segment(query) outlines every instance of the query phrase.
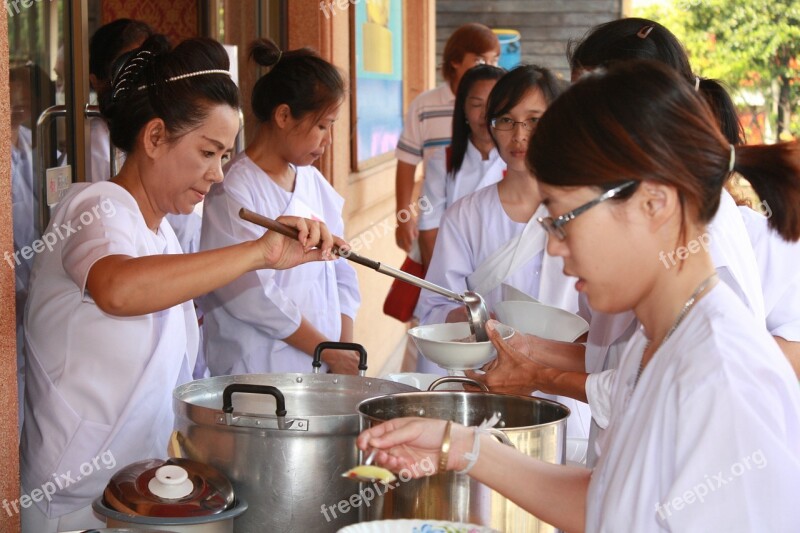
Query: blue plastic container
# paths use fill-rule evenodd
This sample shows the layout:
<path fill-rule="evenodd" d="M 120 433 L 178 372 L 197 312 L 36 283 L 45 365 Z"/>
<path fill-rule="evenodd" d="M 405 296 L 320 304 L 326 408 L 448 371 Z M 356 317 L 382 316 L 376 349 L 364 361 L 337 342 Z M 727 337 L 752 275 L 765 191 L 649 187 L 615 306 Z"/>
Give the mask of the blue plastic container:
<path fill-rule="evenodd" d="M 520 64 L 521 60 L 521 35 L 519 31 L 510 29 L 494 29 L 493 31 L 497 36 L 499 40 L 501 49 L 501 54 L 499 60 L 499 66 L 507 70 L 512 69 Z"/>

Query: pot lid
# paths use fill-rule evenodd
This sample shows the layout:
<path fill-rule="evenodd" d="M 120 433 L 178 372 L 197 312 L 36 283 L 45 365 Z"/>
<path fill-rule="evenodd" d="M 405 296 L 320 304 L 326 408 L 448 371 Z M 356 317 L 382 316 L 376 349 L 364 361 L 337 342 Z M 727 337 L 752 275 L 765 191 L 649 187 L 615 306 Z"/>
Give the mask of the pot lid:
<path fill-rule="evenodd" d="M 218 470 L 202 463 L 186 459 L 172 458 L 167 460 L 151 459 L 131 464 L 114 474 L 106 488 L 103 497 L 106 504 L 111 508 L 126 514 L 155 517 L 193 517 L 217 514 L 227 510 L 234 502 L 233 488 L 229 480 Z"/>

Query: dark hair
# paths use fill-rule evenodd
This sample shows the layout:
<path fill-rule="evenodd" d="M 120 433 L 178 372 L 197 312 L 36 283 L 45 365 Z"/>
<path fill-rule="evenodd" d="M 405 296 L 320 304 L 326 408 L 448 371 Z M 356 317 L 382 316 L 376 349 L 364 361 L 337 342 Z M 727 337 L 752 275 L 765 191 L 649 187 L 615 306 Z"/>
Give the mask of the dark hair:
<path fill-rule="evenodd" d="M 531 89 L 537 88 L 541 91 L 548 106 L 560 95 L 566 86 L 566 83 L 556 77 L 549 69 L 533 65 L 521 65 L 507 72 L 497 83 L 489 95 L 486 112 L 487 126 L 491 130 L 490 121 L 507 113 L 521 101 Z"/>
<path fill-rule="evenodd" d="M 718 208 L 723 185 L 728 175 L 732 148 L 717 126 L 710 106 L 672 69 L 659 62 L 636 60 L 617 64 L 586 76 L 576 83 L 551 105 L 540 121 L 527 153 L 527 162 L 541 182 L 556 186 L 593 186 L 607 190 L 625 180 L 649 180 L 670 185 L 676 189 L 684 212 L 689 211 L 702 223 L 710 222 Z M 758 193 L 771 207 L 773 214 L 768 223 L 786 239 L 797 240 L 800 236 L 800 149 L 796 142 L 768 146 L 740 146 L 735 149 L 735 170 L 748 179 Z M 622 198 L 632 195 L 630 188 Z"/>
<path fill-rule="evenodd" d="M 252 109 L 259 122 L 271 122 L 275 108 L 283 104 L 288 105 L 294 118 L 299 120 L 309 113 L 320 115 L 343 100 L 345 92 L 345 82 L 337 69 L 311 49 L 305 48 L 282 52 L 272 40 L 260 39 L 250 45 L 250 57 L 259 65 L 272 67 L 268 73 L 260 77 L 253 88 L 252 97 Z"/>
<path fill-rule="evenodd" d="M 477 23 L 469 23 L 461 26 L 452 33 L 445 44 L 443 55 L 442 73 L 445 80 L 450 81 L 455 73 L 455 69 L 452 65 L 453 62 L 461 62 L 467 53 L 479 55 L 492 51 L 500 52 L 500 44 L 497 35 L 485 25 Z"/>
<path fill-rule="evenodd" d="M 112 64 L 122 51 L 137 43 L 142 42 L 156 33 L 149 25 L 142 21 L 124 18 L 113 21 L 98 28 L 92 36 L 89 42 L 89 72 L 101 80 L 108 80 L 111 76 L 111 68 Z"/>
<path fill-rule="evenodd" d="M 101 111 L 109 124 L 111 140 L 114 145 L 127 152 L 131 152 L 135 145 L 137 136 L 146 123 L 155 118 L 162 119 L 171 138 L 175 139 L 198 126 L 207 116 L 211 106 L 224 103 L 234 109 L 240 109 L 238 88 L 227 73 L 209 73 L 171 80 L 176 77 L 208 70 L 229 70 L 228 54 L 219 42 L 206 38 L 187 39 L 171 50 L 164 48 L 164 40 L 153 35 L 139 49 L 126 53 L 115 62 L 112 86 L 109 101 L 105 104 L 101 101 Z"/>
<path fill-rule="evenodd" d="M 505 73 L 505 69 L 489 65 L 479 65 L 467 71 L 460 82 L 456 96 L 452 127 L 452 141 L 450 147 L 450 156 L 447 163 L 447 173 L 454 178 L 461 168 L 467 149 L 471 132 L 470 127 L 467 123 L 465 108 L 469 94 L 475 84 L 480 81 L 499 80 Z"/>
<path fill-rule="evenodd" d="M 745 136 L 738 118 L 735 106 L 721 83 L 715 80 L 696 77 L 691 68 L 689 59 L 683 46 L 676 36 L 661 24 L 651 20 L 640 18 L 623 18 L 595 26 L 579 41 L 571 40 L 568 46 L 568 60 L 572 71 L 607 66 L 615 62 L 637 59 L 647 59 L 662 62 L 677 70 L 682 77 L 693 86 L 700 80 L 699 89 L 712 107 L 725 136 L 733 144 L 741 144 Z"/>

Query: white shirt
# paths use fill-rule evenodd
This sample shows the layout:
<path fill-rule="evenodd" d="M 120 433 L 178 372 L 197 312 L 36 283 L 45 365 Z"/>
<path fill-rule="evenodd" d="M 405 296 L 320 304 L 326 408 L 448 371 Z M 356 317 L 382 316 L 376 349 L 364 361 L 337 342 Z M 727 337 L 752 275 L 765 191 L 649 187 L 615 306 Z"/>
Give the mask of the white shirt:
<path fill-rule="evenodd" d="M 146 458 L 163 456 L 173 424 L 171 390 L 190 379 L 197 351 L 198 335 L 196 317 L 191 302 L 142 316 L 113 317 L 99 309 L 85 287 L 90 269 L 99 259 L 112 255 L 136 257 L 180 253 L 178 242 L 167 221 L 162 221 L 157 234 L 148 228 L 134 198 L 120 186 L 109 182 L 73 185 L 57 207 L 43 240 L 53 242 L 52 251 L 44 250 L 35 259 L 25 317 L 26 351 L 26 380 L 25 419 L 20 450 L 23 488 L 28 492 L 53 479 L 53 474 L 78 473 L 81 465 L 104 453 L 113 454 L 118 468 Z M 114 470 L 103 468 L 56 493 L 50 503 L 46 499 L 36 504 L 51 518 L 85 507 L 102 492 Z"/>
<path fill-rule="evenodd" d="M 719 210 L 709 226 L 711 256 L 722 281 L 727 284 L 756 317 L 756 322 L 762 322 L 773 336 L 781 336 L 791 341 L 800 340 L 800 270 L 796 266 L 800 261 L 800 243 L 788 243 L 767 227 L 767 218 L 748 208 L 738 208 L 729 193 L 723 190 Z M 586 350 L 586 369 L 590 374 L 585 385 L 594 420 L 592 433 L 599 433 L 608 423 L 610 405 L 609 392 L 610 379 L 608 373 L 617 367 L 624 346 L 637 327 L 637 322 L 632 312 L 610 315 L 592 312 L 581 297 L 581 313 L 591 324 Z M 595 449 L 590 445 L 590 465 L 594 460 Z"/>
<path fill-rule="evenodd" d="M 452 137 L 452 120 L 455 101 L 455 97 L 448 83 L 444 83 L 438 87 L 422 93 L 411 102 L 404 123 L 402 133 L 397 145 L 395 156 L 400 161 L 416 166 L 419 162 L 423 161 L 426 168 L 432 154 L 436 151 L 449 145 Z"/>
<path fill-rule="evenodd" d="M 436 151 L 428 162 L 425 176 L 423 194 L 429 208 L 419 213 L 418 226 L 420 230 L 428 230 L 437 229 L 446 209 L 459 199 L 466 195 L 482 188 L 496 183 L 502 180 L 506 165 L 495 147 L 490 151 L 488 158 L 484 159 L 479 150 L 469 140 L 462 165 L 457 175 L 451 177 L 447 171 L 447 161 L 450 153 L 449 149 Z"/>
<path fill-rule="evenodd" d="M 721 282 L 693 307 L 675 333 L 660 346 L 633 389 L 646 339 L 638 330 L 626 347 L 612 392 L 613 413 L 609 427 L 599 443 L 603 453 L 593 473 L 588 492 L 586 531 L 636 531 L 711 532 L 800 531 L 800 509 L 795 501 L 800 490 L 800 390 L 786 359 L 768 333 L 754 324 L 752 315 L 727 285 Z"/>
<path fill-rule="evenodd" d="M 278 271 L 267 269 L 250 272 L 201 299 L 201 307 L 204 313 L 204 351 L 211 376 L 232 374 L 274 372 L 310 372 L 312 357 L 280 340 L 294 333 L 304 317 L 329 340 L 339 341 L 341 333 L 341 314 L 354 318 L 360 303 L 357 278 L 353 269 L 344 258 L 331 262 L 312 262 L 291 269 Z M 314 218 L 324 221 L 334 235 L 344 235 L 344 226 L 341 214 L 344 200 L 313 166 L 297 168 L 294 193 L 290 193 L 281 188 L 243 152 L 236 156 L 228 165 L 224 182 L 213 186 L 205 201 L 200 249 L 207 250 L 255 239 L 263 235 L 264 229 L 239 218 L 238 213 L 242 207 L 271 218 L 286 215 Z"/>
<path fill-rule="evenodd" d="M 462 198 L 447 210 L 443 218 L 426 279 L 458 293 L 475 289 L 468 284 L 468 278 L 483 263 L 507 242 L 519 236 L 525 229 L 527 224 L 512 220 L 503 208 L 496 184 L 479 190 Z M 566 292 L 571 294 L 567 310 L 574 312 L 577 308 L 577 294 L 574 290 L 574 282 L 562 274 L 563 264 L 560 258 L 545 257 L 543 248 L 535 257 L 506 277 L 503 282 L 535 298 L 539 297 L 544 284 L 556 285 L 564 290 L 553 292 Z M 430 291 L 422 290 L 415 314 L 422 324 L 444 323 L 448 314 L 462 305 Z M 496 304 L 502 300 L 502 288 L 498 287 L 482 295 L 490 313 Z M 553 262 L 552 276 L 546 280 L 540 277 L 545 261 Z M 533 220 L 532 236 L 544 230 Z M 554 306 L 555 302 L 543 301 Z"/>

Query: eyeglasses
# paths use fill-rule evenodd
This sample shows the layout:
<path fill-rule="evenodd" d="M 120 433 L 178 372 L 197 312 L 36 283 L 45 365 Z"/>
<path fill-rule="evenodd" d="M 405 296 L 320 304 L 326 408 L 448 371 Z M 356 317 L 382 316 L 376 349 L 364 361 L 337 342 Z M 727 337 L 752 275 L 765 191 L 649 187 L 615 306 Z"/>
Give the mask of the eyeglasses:
<path fill-rule="evenodd" d="M 530 131 L 534 131 L 540 118 L 536 117 L 529 118 L 524 121 L 514 121 L 513 119 L 506 117 L 501 117 L 499 118 L 495 118 L 490 121 L 492 128 L 501 131 L 509 131 L 514 130 L 517 125 L 518 124 L 522 125 L 524 130 Z"/>
<path fill-rule="evenodd" d="M 563 228 L 566 224 L 593 207 L 618 195 L 625 190 L 639 183 L 638 181 L 631 180 L 607 191 L 591 201 L 580 206 L 575 209 L 556 218 L 548 217 L 540 217 L 537 219 L 548 234 L 554 236 L 559 240 L 563 240 L 567 237 Z"/>

